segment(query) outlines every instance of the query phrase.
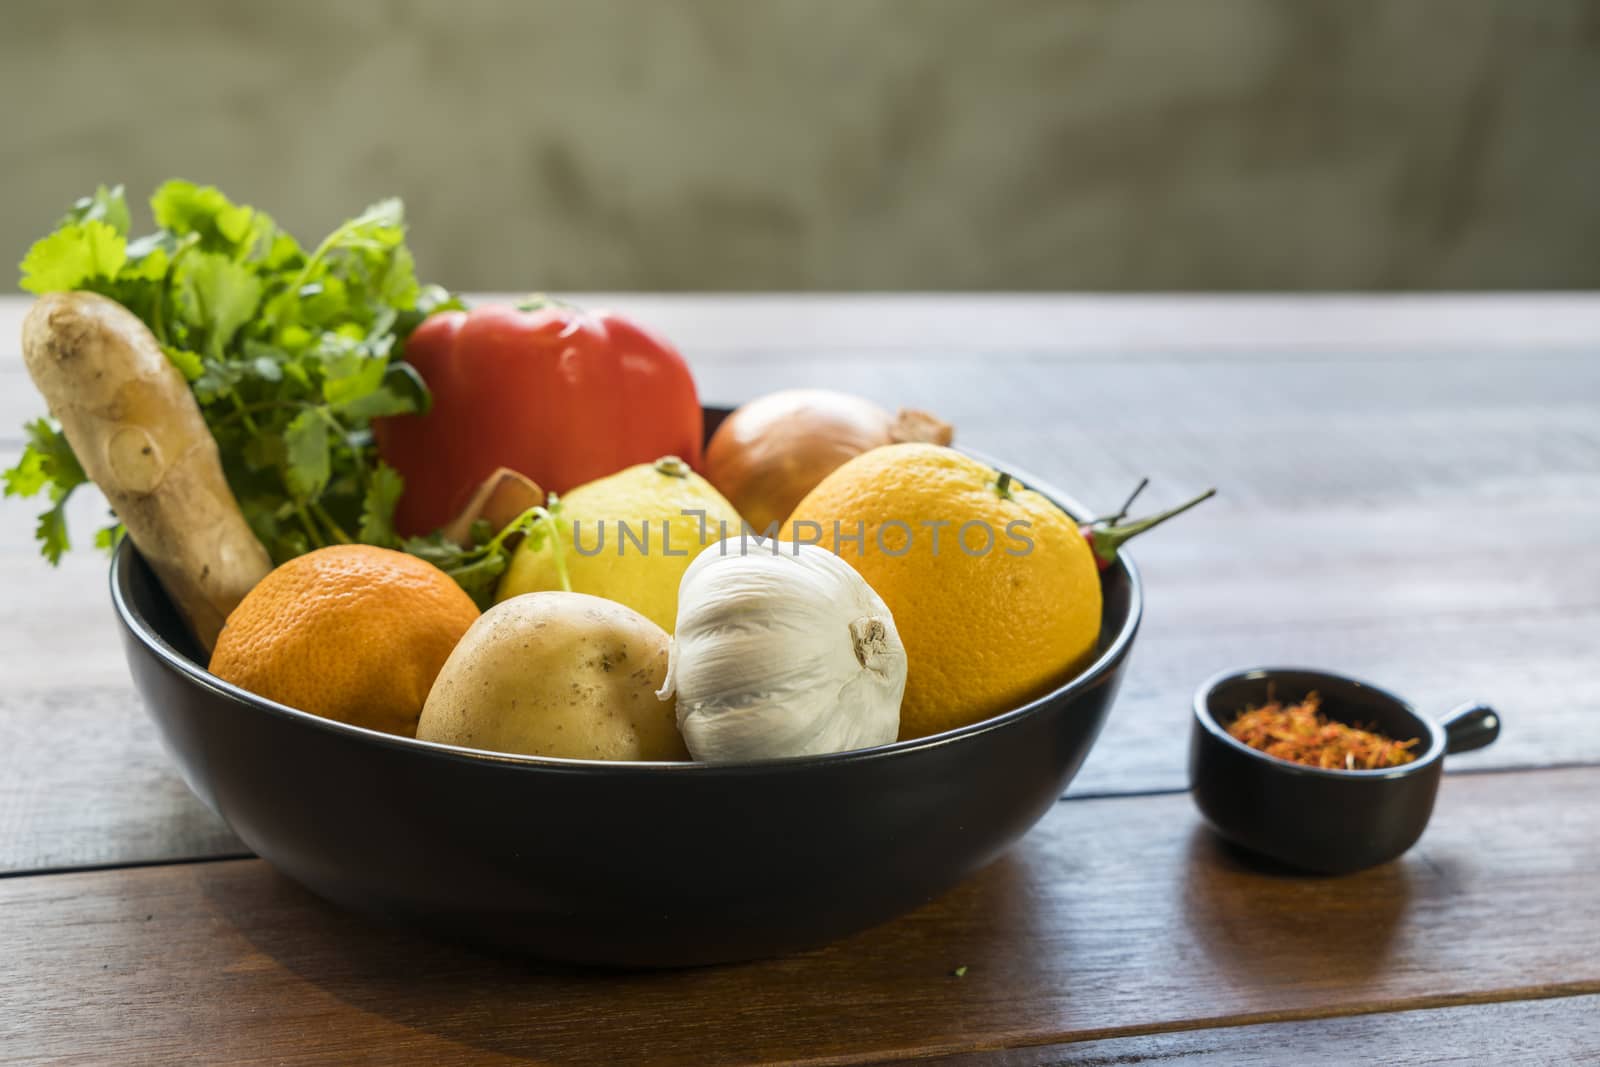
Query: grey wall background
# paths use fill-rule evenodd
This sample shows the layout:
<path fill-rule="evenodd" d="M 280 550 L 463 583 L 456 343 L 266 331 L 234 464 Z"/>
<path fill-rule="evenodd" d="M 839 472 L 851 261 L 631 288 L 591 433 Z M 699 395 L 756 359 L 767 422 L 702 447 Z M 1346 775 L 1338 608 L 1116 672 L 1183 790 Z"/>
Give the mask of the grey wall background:
<path fill-rule="evenodd" d="M 379 195 L 404 195 L 423 274 L 456 287 L 507 289 L 1224 289 L 1589 287 L 1600 279 L 1600 3 L 1572 0 L 597 0 L 587 2 L 344 0 L 232 3 L 191 0 L 9 0 L 0 10 L 1 253 L 17 258 L 79 192 L 118 180 L 142 197 L 167 175 L 214 182 L 311 240 Z"/>

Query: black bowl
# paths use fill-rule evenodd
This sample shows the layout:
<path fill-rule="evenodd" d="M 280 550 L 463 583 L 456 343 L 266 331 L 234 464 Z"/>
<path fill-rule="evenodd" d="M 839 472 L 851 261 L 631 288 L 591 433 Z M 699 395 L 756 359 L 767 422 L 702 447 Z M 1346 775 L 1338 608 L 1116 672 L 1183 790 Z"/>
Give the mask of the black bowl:
<path fill-rule="evenodd" d="M 1483 747 L 1499 736 L 1499 715 L 1483 704 L 1464 704 L 1438 723 L 1421 716 L 1397 696 L 1371 684 L 1337 674 L 1298 668 L 1258 668 L 1222 674 L 1203 684 L 1195 695 L 1190 752 L 1191 790 L 1199 810 L 1221 836 L 1246 849 L 1300 870 L 1328 874 L 1347 873 L 1384 863 L 1401 855 L 1421 837 L 1433 809 L 1445 755 Z M 1420 739 L 1415 761 L 1392 769 L 1344 771 L 1309 767 L 1270 756 L 1233 738 L 1225 727 L 1239 711 L 1275 698 L 1295 704 L 1312 692 L 1319 694 L 1324 715 L 1349 725 L 1370 726 L 1395 740 Z"/>
<path fill-rule="evenodd" d="M 1084 760 L 1111 706 L 1141 614 L 1138 572 L 1126 560 L 1105 572 L 1101 652 L 1086 672 L 1024 707 L 958 731 L 851 753 L 736 764 L 616 763 L 495 755 L 407 739 L 337 723 L 260 698 L 211 676 L 155 576 L 126 539 L 111 565 L 112 594 L 135 684 L 191 789 L 255 852 L 317 894 L 351 909 L 493 947 L 569 961 L 628 966 L 676 966 L 755 958 L 812 947 L 926 903 L 997 856 L 1052 808 Z"/>

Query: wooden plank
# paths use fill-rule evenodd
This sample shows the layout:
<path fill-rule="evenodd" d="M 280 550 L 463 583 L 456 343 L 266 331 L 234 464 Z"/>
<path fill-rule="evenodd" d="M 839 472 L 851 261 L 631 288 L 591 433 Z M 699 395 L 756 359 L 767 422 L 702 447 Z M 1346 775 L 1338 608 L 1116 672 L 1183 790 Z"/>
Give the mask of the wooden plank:
<path fill-rule="evenodd" d="M 480 956 L 338 914 L 253 860 L 0 879 L 0 1030 L 10 1054 L 37 1059 L 170 1061 L 197 1054 L 231 1062 L 480 1062 L 522 1056 L 549 1062 L 867 1062 L 1219 1026 L 1600 992 L 1588 900 L 1600 871 L 1600 769 L 1459 776 L 1445 781 L 1432 827 L 1414 850 L 1395 864 L 1341 879 L 1304 878 L 1256 868 L 1211 838 L 1182 795 L 1063 802 L 1009 855 L 934 903 L 904 918 L 817 951 L 763 963 L 675 972 L 625 973 L 579 971 Z"/>
<path fill-rule="evenodd" d="M 224 824 L 195 799 L 182 782 L 131 686 L 111 608 L 105 556 L 89 548 L 70 553 L 56 570 L 42 560 L 29 539 L 35 502 L 0 499 L 0 587 L 6 588 L 11 609 L 0 615 L 0 748 L 0 873 L 242 853 L 243 848 Z M 102 505 L 87 493 L 69 509 L 81 543 L 102 520 Z M 13 462 L 14 450 L 0 460 Z"/>
<path fill-rule="evenodd" d="M 1529 495 L 1584 497 L 1600 478 L 1600 363 L 1585 355 L 1518 359 L 1462 354 L 1444 371 L 1428 359 L 1392 357 L 1376 362 L 1347 356 L 1314 363 L 1172 358 L 1157 361 L 1118 357 L 1069 365 L 1050 360 L 968 352 L 957 358 L 830 352 L 793 360 L 701 359 L 695 366 L 705 396 L 731 403 L 778 387 L 841 385 L 889 404 L 926 407 L 956 424 L 958 440 L 1028 469 L 1092 504 L 1119 500 L 1142 474 L 1170 495 L 1214 484 L 1240 506 L 1298 508 L 1333 502 L 1369 508 L 1418 499 L 1475 499 L 1487 509 Z"/>
<path fill-rule="evenodd" d="M 1519 352 L 1537 348 L 1591 349 L 1600 332 L 1600 297 L 1583 293 L 1374 294 L 1363 295 L 880 293 L 675 294 L 608 292 L 563 295 L 582 306 L 617 308 L 663 334 L 688 354 L 730 351 L 803 353 L 833 348 L 948 349 L 955 338 L 961 350 L 995 352 L 1027 350 L 1102 355 L 1108 352 L 1258 352 L 1270 359 L 1358 350 L 1426 352 L 1441 360 L 1464 348 Z M 32 298 L 0 295 L 0 364 L 16 357 L 20 324 Z M 522 300 L 520 294 L 473 294 L 473 301 Z"/>
<path fill-rule="evenodd" d="M 1417 308 L 1407 304 L 1405 328 L 1391 326 L 1382 299 L 1369 303 L 1364 334 L 1357 301 L 1326 322 L 1315 299 L 1270 302 L 1265 309 L 1241 314 L 1227 302 L 1128 298 L 1077 305 L 1069 298 L 998 299 L 941 297 L 933 307 L 950 306 L 949 314 L 935 313 L 921 298 L 786 298 L 679 298 L 668 302 L 662 332 L 675 339 L 695 367 L 704 397 L 732 403 L 784 384 L 822 384 L 850 388 L 892 403 L 937 405 L 958 422 L 987 419 L 1016 428 L 1032 413 L 1054 424 L 1163 429 L 1174 416 L 1212 434 L 1239 430 L 1285 438 L 1284 425 L 1297 431 L 1301 447 L 1315 443 L 1305 417 L 1351 407 L 1377 421 L 1378 437 L 1407 428 L 1391 416 L 1432 411 L 1447 416 L 1465 403 L 1477 416 L 1493 409 L 1512 419 L 1531 402 L 1555 409 L 1594 408 L 1600 371 L 1588 357 L 1600 332 L 1578 326 L 1600 315 L 1600 300 L 1584 297 L 1570 316 L 1537 302 L 1506 304 L 1483 321 L 1501 302 L 1445 301 L 1430 335 Z M 43 409 L 20 364 L 15 330 L 23 304 L 0 299 L 0 441 L 14 440 L 14 425 Z M 1485 433 L 1496 428 L 1457 420 L 1443 428 Z M 1544 309 L 1559 330 L 1542 329 Z M 1254 325 L 1259 317 L 1277 324 L 1269 331 Z M 1408 453 L 1395 451 L 1389 461 L 1405 462 Z M 1062 321 L 1056 303 L 1072 312 Z"/>
<path fill-rule="evenodd" d="M 232 832 L 188 791 L 128 683 L 114 688 L 83 688 L 68 684 L 0 693 L 0 874 L 249 854 Z"/>
<path fill-rule="evenodd" d="M 1197 294 L 835 293 L 724 294 L 580 293 L 569 297 L 582 306 L 617 308 L 671 337 L 687 353 L 715 351 L 801 353 L 833 348 L 944 350 L 955 340 L 962 350 L 987 352 L 1045 351 L 1062 354 L 1251 352 L 1272 360 L 1363 351 L 1427 352 L 1439 360 L 1473 347 L 1521 353 L 1536 348 L 1591 350 L 1600 334 L 1600 297 L 1587 293 L 1356 294 Z"/>
<path fill-rule="evenodd" d="M 702 360 L 695 363 L 703 397 L 730 404 L 779 388 L 816 385 L 849 388 L 892 406 L 924 407 L 956 423 L 958 440 L 1046 478 L 1091 504 L 1121 499 L 1141 474 L 1169 495 L 1214 484 L 1241 506 L 1300 508 L 1333 501 L 1364 507 L 1442 497 L 1477 499 L 1488 508 L 1531 494 L 1582 498 L 1600 477 L 1600 361 L 1581 356 L 1539 358 L 1536 367 L 1464 357 L 1453 385 L 1440 384 L 1422 359 L 1385 362 L 1385 397 L 1373 398 L 1369 366 L 1355 360 L 1339 366 L 1278 364 L 1253 369 L 1236 361 L 1211 363 L 1104 361 L 1073 367 L 1021 358 L 981 358 L 968 351 L 961 360 L 934 361 L 860 353 L 790 361 Z M 22 424 L 44 410 L 19 367 L 0 368 L 0 447 L 20 445 Z"/>
<path fill-rule="evenodd" d="M 1181 1062 L 1192 1067 L 1278 1067 L 1286 1062 L 1308 1067 L 1372 1063 L 1388 1065 L 1518 1063 L 1565 1064 L 1600 1061 L 1600 996 L 1573 996 L 1481 1004 L 1457 1007 L 1184 1031 L 1043 1047 L 987 1051 L 919 1061 L 933 1067 L 1082 1067 Z"/>

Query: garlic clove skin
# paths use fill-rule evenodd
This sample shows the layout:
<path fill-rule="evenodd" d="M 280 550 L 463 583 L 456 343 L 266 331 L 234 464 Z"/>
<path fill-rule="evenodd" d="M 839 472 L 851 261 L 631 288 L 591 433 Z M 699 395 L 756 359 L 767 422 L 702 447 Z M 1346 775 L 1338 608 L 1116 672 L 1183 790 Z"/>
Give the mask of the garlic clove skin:
<path fill-rule="evenodd" d="M 703 549 L 684 574 L 679 593 L 679 610 L 662 699 L 676 694 L 678 726 L 693 757 L 703 761 L 747 760 L 839 752 L 895 741 L 906 676 L 906 654 L 886 604 L 848 563 L 818 546 L 733 537 Z"/>

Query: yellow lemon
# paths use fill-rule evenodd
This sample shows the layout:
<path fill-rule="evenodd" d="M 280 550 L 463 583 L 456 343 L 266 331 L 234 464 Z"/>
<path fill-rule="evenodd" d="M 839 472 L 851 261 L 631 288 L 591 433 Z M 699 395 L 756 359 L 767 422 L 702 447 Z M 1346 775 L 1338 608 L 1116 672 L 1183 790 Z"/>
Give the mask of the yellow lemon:
<path fill-rule="evenodd" d="M 653 463 L 637 465 L 574 489 L 560 498 L 555 524 L 560 547 L 553 549 L 552 538 L 531 538 L 519 546 L 497 590 L 498 601 L 527 592 L 562 589 L 560 564 L 564 566 L 572 591 L 603 597 L 626 605 L 671 633 L 676 621 L 678 586 L 688 565 L 704 546 L 741 531 L 741 519 L 733 507 L 706 481 L 676 457 L 666 457 Z"/>
<path fill-rule="evenodd" d="M 855 567 L 888 605 L 907 652 L 908 675 L 901 715 L 901 739 L 920 737 L 970 724 L 1016 707 L 1062 683 L 1092 660 L 1098 645 L 1102 607 L 1099 569 L 1076 521 L 1043 496 L 954 449 L 927 443 L 885 445 L 857 456 L 827 476 L 797 506 L 785 527 L 786 537 L 819 541 Z"/>

